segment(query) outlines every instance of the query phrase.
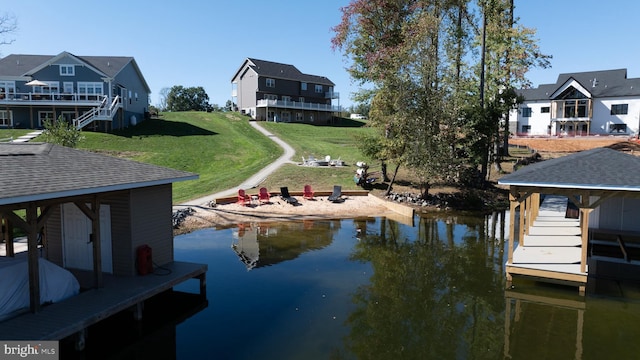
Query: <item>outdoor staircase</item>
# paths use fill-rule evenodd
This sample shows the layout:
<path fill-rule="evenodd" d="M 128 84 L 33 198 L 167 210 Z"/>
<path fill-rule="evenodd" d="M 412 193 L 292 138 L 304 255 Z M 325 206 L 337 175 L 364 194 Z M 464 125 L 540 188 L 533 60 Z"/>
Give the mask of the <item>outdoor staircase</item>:
<path fill-rule="evenodd" d="M 94 121 L 99 120 L 107 121 L 111 121 L 119 108 L 121 107 L 121 100 L 120 96 L 114 97 L 110 104 L 108 101 L 108 97 L 105 96 L 100 105 L 85 113 L 79 117 L 73 120 L 74 126 L 79 130 L 90 124 Z"/>

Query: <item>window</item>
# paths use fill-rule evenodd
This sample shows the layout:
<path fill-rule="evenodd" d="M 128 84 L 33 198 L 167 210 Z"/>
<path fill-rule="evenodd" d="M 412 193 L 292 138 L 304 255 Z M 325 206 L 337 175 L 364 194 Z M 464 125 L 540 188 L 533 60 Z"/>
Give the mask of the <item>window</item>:
<path fill-rule="evenodd" d="M 323 91 L 323 86 L 321 85 L 315 85 L 315 92 L 318 93 L 322 93 Z"/>
<path fill-rule="evenodd" d="M 612 133 L 626 133 L 627 131 L 627 125 L 625 124 L 610 124 L 609 132 Z"/>
<path fill-rule="evenodd" d="M 60 75 L 63 76 L 74 76 L 75 74 L 75 69 L 74 65 L 60 65 Z"/>
<path fill-rule="evenodd" d="M 298 122 L 302 122 L 304 118 L 302 113 L 298 112 L 296 114 L 296 121 Z"/>
<path fill-rule="evenodd" d="M 0 81 L 0 99 L 8 98 L 9 99 L 13 99 L 15 95 L 16 90 L 15 85 L 15 81 Z"/>
<path fill-rule="evenodd" d="M 306 82 L 302 82 L 301 85 L 301 89 L 302 91 L 306 91 L 307 89 L 307 84 Z"/>
<path fill-rule="evenodd" d="M 0 126 L 12 127 L 12 112 L 7 110 L 0 110 Z"/>
<path fill-rule="evenodd" d="M 269 78 L 267 78 L 266 81 L 266 86 L 269 87 L 274 88 L 275 86 L 275 79 Z"/>
<path fill-rule="evenodd" d="M 277 95 L 273 94 L 265 94 L 264 98 L 268 100 L 277 100 Z"/>
<path fill-rule="evenodd" d="M 59 82 L 55 81 L 46 81 L 47 84 L 48 82 L 48 86 L 43 86 L 42 88 L 42 92 L 45 93 L 59 93 Z"/>
<path fill-rule="evenodd" d="M 44 121 L 46 120 L 50 120 L 52 123 L 56 121 L 55 116 L 53 112 L 51 111 L 39 111 L 38 114 L 39 126 L 44 126 Z"/>
<path fill-rule="evenodd" d="M 522 125 L 522 133 L 529 133 L 531 129 L 531 125 Z"/>
<path fill-rule="evenodd" d="M 299 102 L 304 103 L 305 102 L 305 98 L 303 97 L 299 97 Z"/>
<path fill-rule="evenodd" d="M 624 115 L 628 114 L 628 104 L 615 104 L 611 105 L 611 115 Z"/>
<path fill-rule="evenodd" d="M 98 96 L 103 94 L 103 83 L 97 82 L 78 82 L 77 87 L 77 91 L 81 99 L 97 100 Z"/>
<path fill-rule="evenodd" d="M 564 118 L 584 117 L 588 116 L 587 115 L 587 100 L 566 100 L 564 106 Z"/>
<path fill-rule="evenodd" d="M 287 102 L 291 102 L 291 97 L 289 96 L 282 96 L 282 101 Z"/>
<path fill-rule="evenodd" d="M 524 107 L 523 109 L 522 107 L 522 116 L 526 118 L 531 117 L 532 113 L 532 109 L 528 107 Z"/>
<path fill-rule="evenodd" d="M 72 123 L 73 119 L 76 117 L 76 113 L 72 111 L 62 111 L 61 114 L 62 118 L 69 123 Z"/>
<path fill-rule="evenodd" d="M 550 107 L 541 107 L 541 113 L 550 113 Z"/>
<path fill-rule="evenodd" d="M 66 93 L 70 94 L 74 92 L 74 86 L 73 82 L 64 82 L 63 85 L 63 92 Z"/>

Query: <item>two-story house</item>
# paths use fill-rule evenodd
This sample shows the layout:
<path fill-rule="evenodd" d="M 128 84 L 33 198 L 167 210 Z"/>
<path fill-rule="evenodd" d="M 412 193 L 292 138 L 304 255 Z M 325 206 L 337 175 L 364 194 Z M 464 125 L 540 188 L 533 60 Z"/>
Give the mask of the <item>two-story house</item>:
<path fill-rule="evenodd" d="M 150 89 L 133 57 L 105 56 L 78 56 L 65 52 L 56 55 L 31 55 L 13 54 L 0 59 L 0 127 L 17 128 L 42 128 L 44 119 L 57 120 L 60 116 L 77 127 L 105 131 L 127 127 L 143 121 L 148 111 Z"/>
<path fill-rule="evenodd" d="M 299 71 L 296 66 L 250 58 L 247 58 L 234 75 L 232 79 L 232 100 L 240 111 L 254 119 L 270 121 L 318 123 L 325 124 L 331 122 L 335 113 L 340 111 L 340 106 L 331 104 L 333 100 L 337 100 L 339 105 L 339 94 L 333 91 L 335 84 L 326 77 L 306 74 Z"/>
<path fill-rule="evenodd" d="M 543 84 L 536 88 L 518 90 L 526 101 L 509 114 L 510 128 L 511 133 L 530 136 L 621 135 L 637 134 L 640 124 L 640 78 L 627 79 L 627 69 L 610 70 L 560 74 L 555 84 Z"/>

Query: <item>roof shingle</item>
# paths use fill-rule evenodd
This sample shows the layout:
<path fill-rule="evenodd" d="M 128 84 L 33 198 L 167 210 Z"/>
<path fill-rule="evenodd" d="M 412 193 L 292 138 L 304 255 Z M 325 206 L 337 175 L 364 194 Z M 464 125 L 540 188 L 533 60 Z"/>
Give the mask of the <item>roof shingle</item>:
<path fill-rule="evenodd" d="M 45 143 L 0 143 L 0 205 L 70 196 L 82 195 L 165 184 L 198 178 L 197 174 L 84 151 Z"/>
<path fill-rule="evenodd" d="M 545 187 L 556 188 L 592 189 L 611 190 L 640 191 L 640 158 L 629 154 L 606 148 L 597 148 L 529 165 L 503 177 L 499 180 L 499 184 L 508 185 Z"/>

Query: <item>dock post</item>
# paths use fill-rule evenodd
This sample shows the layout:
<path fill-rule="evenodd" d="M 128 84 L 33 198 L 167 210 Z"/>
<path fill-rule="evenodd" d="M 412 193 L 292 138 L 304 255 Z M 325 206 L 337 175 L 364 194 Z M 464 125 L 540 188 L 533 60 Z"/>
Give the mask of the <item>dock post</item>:
<path fill-rule="evenodd" d="M 82 351 L 85 349 L 86 341 L 85 341 L 87 329 L 85 328 L 76 333 L 75 336 L 75 350 L 78 351 Z"/>
<path fill-rule="evenodd" d="M 206 294 L 206 272 L 198 276 L 198 278 L 200 281 L 200 294 L 201 296 L 205 296 Z"/>

